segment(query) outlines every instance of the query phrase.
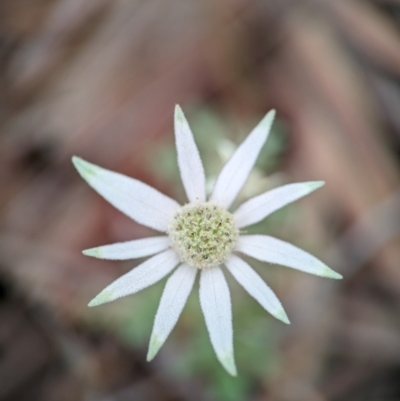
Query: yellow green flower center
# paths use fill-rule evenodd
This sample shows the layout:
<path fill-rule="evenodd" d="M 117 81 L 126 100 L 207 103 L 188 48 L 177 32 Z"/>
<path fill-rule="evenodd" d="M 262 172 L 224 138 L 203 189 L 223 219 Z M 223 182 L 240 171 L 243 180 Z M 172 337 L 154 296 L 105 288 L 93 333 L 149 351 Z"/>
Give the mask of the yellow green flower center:
<path fill-rule="evenodd" d="M 181 261 L 198 268 L 201 269 L 219 265 L 224 262 L 233 250 L 236 244 L 239 233 L 235 223 L 233 215 L 218 205 L 211 203 L 193 203 L 184 206 L 176 213 L 171 222 L 169 228 L 169 234 L 172 246 L 176 251 L 180 257 Z"/>

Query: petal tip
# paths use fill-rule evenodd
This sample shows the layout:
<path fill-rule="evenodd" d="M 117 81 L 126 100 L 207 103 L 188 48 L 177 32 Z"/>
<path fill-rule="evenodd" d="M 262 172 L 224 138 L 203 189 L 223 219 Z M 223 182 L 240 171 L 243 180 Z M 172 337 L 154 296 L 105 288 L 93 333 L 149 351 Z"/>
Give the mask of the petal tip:
<path fill-rule="evenodd" d="M 74 155 L 75 156 L 72 156 L 71 160 L 73 164 L 78 171 L 85 162 L 82 158 L 79 157 Z"/>
<path fill-rule="evenodd" d="M 231 352 L 221 359 L 221 362 L 223 366 L 226 370 L 231 376 L 237 376 L 237 372 L 233 354 L 233 351 Z"/>
<path fill-rule="evenodd" d="M 264 126 L 269 130 L 276 115 L 276 111 L 273 109 L 267 113 L 261 122 L 262 126 Z"/>
<path fill-rule="evenodd" d="M 343 276 L 340 274 L 336 272 L 327 266 L 325 266 L 325 268 L 323 272 L 323 277 L 334 279 L 343 279 Z"/>
<path fill-rule="evenodd" d="M 275 315 L 277 319 L 278 319 L 284 323 L 289 325 L 290 323 L 289 319 L 285 311 L 282 309 Z"/>
<path fill-rule="evenodd" d="M 72 162 L 79 173 L 83 178 L 87 180 L 91 177 L 96 176 L 98 167 L 86 161 L 79 157 L 75 156 L 72 157 Z"/>
<path fill-rule="evenodd" d="M 105 303 L 109 302 L 113 300 L 113 293 L 109 290 L 104 290 L 93 299 L 89 302 L 88 306 L 91 307 L 98 306 L 104 303 Z"/>
<path fill-rule="evenodd" d="M 101 251 L 99 247 L 95 248 L 92 248 L 84 250 L 82 252 L 83 255 L 98 258 L 102 258 L 102 256 Z"/>
<path fill-rule="evenodd" d="M 180 123 L 183 123 L 185 120 L 184 114 L 180 106 L 178 105 L 179 104 L 175 105 L 175 120 Z"/>
<path fill-rule="evenodd" d="M 308 185 L 311 193 L 311 191 L 314 191 L 319 188 L 324 186 L 325 184 L 325 182 L 323 181 L 313 181 L 315 182 L 310 182 Z"/>
<path fill-rule="evenodd" d="M 152 335 L 150 341 L 149 349 L 148 352 L 146 360 L 149 362 L 154 359 L 154 358 L 157 354 L 163 344 L 162 340 L 161 342 L 157 335 L 153 334 Z"/>

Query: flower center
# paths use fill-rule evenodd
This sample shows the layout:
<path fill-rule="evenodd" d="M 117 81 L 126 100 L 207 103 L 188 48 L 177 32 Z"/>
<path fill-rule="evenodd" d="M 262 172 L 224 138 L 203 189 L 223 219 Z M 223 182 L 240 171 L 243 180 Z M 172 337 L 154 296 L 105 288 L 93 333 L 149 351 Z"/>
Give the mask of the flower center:
<path fill-rule="evenodd" d="M 175 215 L 169 226 L 169 234 L 172 245 L 180 257 L 181 261 L 200 269 L 207 268 L 221 264 L 225 261 L 234 248 L 238 237 L 238 230 L 235 223 L 233 215 L 218 205 L 211 203 L 194 203 L 183 206 Z"/>

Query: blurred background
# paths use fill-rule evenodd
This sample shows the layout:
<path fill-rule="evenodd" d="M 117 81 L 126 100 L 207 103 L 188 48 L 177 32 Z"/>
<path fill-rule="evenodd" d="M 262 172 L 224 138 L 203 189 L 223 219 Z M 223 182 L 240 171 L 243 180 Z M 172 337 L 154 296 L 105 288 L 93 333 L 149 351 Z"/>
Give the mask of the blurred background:
<path fill-rule="evenodd" d="M 400 0 L 210 0 L 198 1 L 168 0 L 1 0 L 0 11 L 0 400 L 43 401 L 212 401 L 267 400 L 290 401 L 400 401 Z M 178 174 L 173 138 L 173 109 L 176 102 L 182 106 L 191 125 L 204 162 L 210 186 L 226 160 L 264 114 L 275 107 L 278 118 L 257 165 L 240 196 L 239 201 L 285 183 L 325 179 L 326 187 L 272 215 L 249 232 L 271 234 L 313 253 L 344 276 L 343 281 L 331 281 L 282 267 L 250 262 L 280 297 L 292 323 L 289 327 L 272 318 L 228 276 L 233 301 L 234 339 L 239 378 L 229 378 L 215 358 L 200 310 L 197 287 L 169 339 L 152 364 L 145 361 L 152 324 L 165 280 L 142 292 L 110 304 L 90 309 L 85 305 L 110 282 L 142 261 L 110 262 L 83 257 L 81 249 L 153 235 L 110 206 L 80 178 L 69 160 L 75 154 L 101 166 L 138 178 L 184 203 L 184 193 Z"/>

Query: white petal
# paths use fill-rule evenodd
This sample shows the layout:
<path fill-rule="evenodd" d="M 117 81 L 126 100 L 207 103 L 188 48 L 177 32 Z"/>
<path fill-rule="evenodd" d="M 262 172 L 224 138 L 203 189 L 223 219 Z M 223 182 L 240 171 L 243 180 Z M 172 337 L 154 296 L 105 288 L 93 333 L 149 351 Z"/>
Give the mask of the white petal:
<path fill-rule="evenodd" d="M 101 259 L 114 260 L 125 260 L 139 258 L 156 254 L 168 248 L 170 244 L 169 236 L 160 236 L 158 237 L 154 237 L 118 243 L 88 249 L 81 252 L 85 255 Z"/>
<path fill-rule="evenodd" d="M 247 201 L 238 208 L 234 214 L 237 225 L 240 228 L 245 227 L 260 221 L 275 211 L 290 203 L 295 201 L 319 188 L 324 185 L 324 181 L 315 181 L 317 182 L 296 183 L 282 186 L 255 197 Z"/>
<path fill-rule="evenodd" d="M 228 209 L 239 192 L 247 178 L 267 138 L 270 131 L 275 114 L 275 110 L 271 110 L 253 130 L 245 140 L 239 147 L 224 167 L 219 175 L 213 192 L 211 196 L 210 200 L 215 202 Z"/>
<path fill-rule="evenodd" d="M 241 252 L 257 259 L 263 261 L 286 266 L 312 274 L 333 279 L 340 279 L 343 277 L 331 269 L 326 265 L 315 257 L 300 249 L 288 243 L 272 237 L 260 235 L 247 235 L 245 236 L 240 236 L 237 245 L 237 251 Z"/>
<path fill-rule="evenodd" d="M 172 215 L 177 211 L 180 206 L 177 202 L 168 197 L 149 186 L 139 181 L 121 174 L 107 170 L 74 156 L 72 159 L 73 163 L 80 174 L 87 182 L 88 184 L 116 208 L 139 223 L 152 228 L 156 230 L 166 232 Z"/>
<path fill-rule="evenodd" d="M 166 340 L 176 323 L 186 303 L 188 297 L 193 287 L 197 271 L 197 269 L 186 264 L 182 264 L 171 276 L 166 283 L 154 322 L 147 359 L 149 361 L 153 359 Z"/>
<path fill-rule="evenodd" d="M 97 306 L 137 292 L 159 281 L 174 269 L 179 262 L 179 259 L 174 250 L 168 250 L 155 256 L 141 264 L 115 281 L 107 287 L 90 302 L 88 306 Z"/>
<path fill-rule="evenodd" d="M 202 270 L 200 281 L 200 303 L 205 319 L 206 324 L 210 337 L 211 342 L 216 353 L 218 359 L 224 367 L 232 376 L 236 376 L 236 370 L 233 351 L 233 337 L 232 318 L 231 303 L 229 289 L 221 269 L 218 267 L 211 268 Z"/>
<path fill-rule="evenodd" d="M 206 200 L 205 183 L 205 175 L 203 165 L 189 125 L 179 105 L 176 105 L 174 118 L 175 124 L 175 134 L 179 168 L 184 187 L 188 198 L 190 202 L 200 201 L 202 202 Z"/>
<path fill-rule="evenodd" d="M 265 309 L 275 317 L 287 324 L 290 323 L 286 314 L 278 298 L 270 288 L 252 268 L 243 260 L 236 256 L 232 255 L 225 264 L 227 268 L 234 277 L 252 297 L 256 299 Z"/>

